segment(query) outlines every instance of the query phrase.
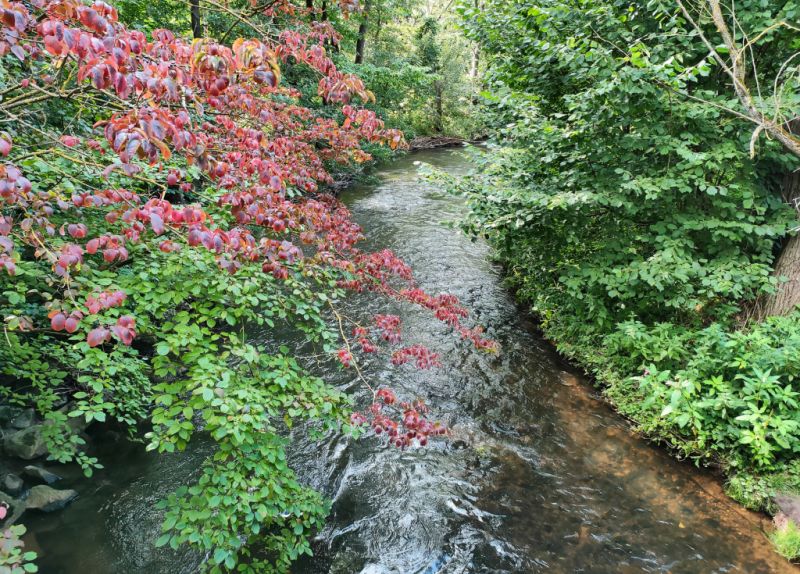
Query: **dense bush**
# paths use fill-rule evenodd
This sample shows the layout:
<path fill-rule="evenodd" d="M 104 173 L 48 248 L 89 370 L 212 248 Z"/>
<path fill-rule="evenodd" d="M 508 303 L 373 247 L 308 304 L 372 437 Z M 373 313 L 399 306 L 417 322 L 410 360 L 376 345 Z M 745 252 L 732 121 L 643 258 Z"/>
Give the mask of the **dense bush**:
<path fill-rule="evenodd" d="M 795 214 L 781 199 L 781 178 L 796 166 L 796 158 L 774 141 L 759 138 L 721 68 L 698 33 L 722 45 L 705 2 L 685 3 L 698 27 L 692 25 L 678 3 L 601 0 L 550 0 L 507 2 L 489 0 L 478 9 L 467 3 L 461 7 L 466 29 L 488 57 L 488 104 L 499 132 L 496 143 L 475 154 L 479 173 L 451 184 L 472 206 L 464 229 L 489 237 L 517 292 L 541 316 L 543 328 L 564 352 L 592 370 L 618 408 L 651 436 L 668 441 L 685 455 L 722 463 L 734 475 L 731 492 L 743 495 L 754 484 L 760 492 L 747 494 L 748 504 L 764 507 L 771 489 L 800 487 L 792 468 L 797 459 L 800 417 L 797 357 L 800 343 L 800 314 L 745 324 L 746 310 L 777 287 L 772 267 L 781 243 L 794 226 Z M 797 99 L 796 82 L 783 76 L 798 42 L 796 31 L 781 24 L 797 20 L 798 3 L 736 2 L 737 25 L 759 46 L 746 82 L 763 97 L 758 103 L 782 119 Z M 766 473 L 781 480 L 754 477 Z"/>
<path fill-rule="evenodd" d="M 759 469 L 775 467 L 776 462 L 792 460 L 800 450 L 799 394 L 796 389 L 800 366 L 796 358 L 800 349 L 799 316 L 775 317 L 746 329 L 732 330 L 718 323 L 697 331 L 672 324 L 657 324 L 650 329 L 638 322 L 624 322 L 605 341 L 608 356 L 623 358 L 616 366 L 621 371 L 629 373 L 644 366 L 643 374 L 613 387 L 612 395 L 620 403 L 628 403 L 625 411 L 634 413 L 648 431 L 677 429 L 681 446 L 688 454 L 712 451 L 725 456 L 734 466 Z M 627 397 L 638 397 L 645 399 L 639 404 Z"/>

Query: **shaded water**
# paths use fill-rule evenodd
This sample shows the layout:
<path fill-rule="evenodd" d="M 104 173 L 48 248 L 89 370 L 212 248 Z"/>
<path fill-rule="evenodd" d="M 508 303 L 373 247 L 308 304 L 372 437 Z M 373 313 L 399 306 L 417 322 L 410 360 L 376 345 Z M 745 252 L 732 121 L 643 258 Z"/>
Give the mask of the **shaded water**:
<path fill-rule="evenodd" d="M 455 150 L 416 153 L 382 169 L 380 183 L 351 190 L 343 197 L 370 235 L 371 248 L 390 247 L 414 267 L 419 284 L 430 292 L 448 291 L 458 296 L 503 347 L 500 356 L 480 354 L 452 336 L 424 311 L 403 310 L 406 343 L 425 343 L 441 352 L 443 367 L 429 371 L 387 367 L 385 361 L 365 366 L 371 379 L 391 386 L 407 398 L 424 397 L 454 430 L 453 440 L 406 451 L 388 448 L 375 438 L 354 442 L 335 435 L 320 443 L 305 442 L 300 433 L 291 459 L 306 482 L 325 492 L 334 504 L 328 524 L 314 541 L 315 557 L 296 564 L 296 574 L 424 574 L 576 572 L 768 573 L 796 571 L 773 552 L 763 534 L 764 519 L 740 508 L 726 498 L 714 479 L 630 434 L 626 423 L 608 409 L 535 332 L 532 323 L 501 284 L 500 271 L 487 262 L 488 248 L 438 223 L 462 213 L 460 201 L 419 180 L 413 161 L 420 160 L 459 174 L 469 167 Z M 167 457 L 144 454 L 142 446 L 108 439 L 97 446 L 108 467 L 88 483 L 75 478 L 82 497 L 61 514 L 26 518 L 32 532 L 29 542 L 42 554 L 41 571 L 45 574 L 129 573 L 178 574 L 196 572 L 199 556 L 152 548 L 161 522 L 153 504 L 192 477 L 210 447 L 200 442 L 189 452 Z M 357 316 L 386 311 L 385 306 L 363 298 L 348 310 Z M 335 383 L 359 393 L 348 372 L 333 369 L 324 375 Z"/>

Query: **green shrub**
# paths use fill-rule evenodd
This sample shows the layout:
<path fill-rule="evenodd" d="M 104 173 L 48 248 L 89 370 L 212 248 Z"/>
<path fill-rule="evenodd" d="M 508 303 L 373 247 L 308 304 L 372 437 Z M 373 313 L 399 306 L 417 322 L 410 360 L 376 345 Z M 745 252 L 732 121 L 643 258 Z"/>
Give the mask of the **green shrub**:
<path fill-rule="evenodd" d="M 743 326 L 739 312 L 775 289 L 774 258 L 797 218 L 780 197 L 781 176 L 796 166 L 796 160 L 773 142 L 760 142 L 751 150 L 752 126 L 724 110 L 734 98 L 730 86 L 708 58 L 708 49 L 674 3 L 607 0 L 548 0 L 509 2 L 489 0 L 478 9 L 466 2 L 460 7 L 470 37 L 480 43 L 487 67 L 486 109 L 498 135 L 484 151 L 475 150 L 476 173 L 448 184 L 467 201 L 470 211 L 462 226 L 466 232 L 487 237 L 518 295 L 540 316 L 546 336 L 596 377 L 609 399 L 647 435 L 670 444 L 680 456 L 723 466 L 731 478 L 727 491 L 752 508 L 768 508 L 771 494 L 800 487 L 796 464 L 800 450 L 800 312 Z M 796 17 L 796 2 L 774 5 L 754 0 L 737 3 L 736 20 L 754 35 L 771 24 Z M 777 65 L 793 54 L 797 34 L 782 30 L 763 39 L 757 81 L 772 83 Z M 697 17 L 715 42 L 718 33 L 706 13 Z"/>

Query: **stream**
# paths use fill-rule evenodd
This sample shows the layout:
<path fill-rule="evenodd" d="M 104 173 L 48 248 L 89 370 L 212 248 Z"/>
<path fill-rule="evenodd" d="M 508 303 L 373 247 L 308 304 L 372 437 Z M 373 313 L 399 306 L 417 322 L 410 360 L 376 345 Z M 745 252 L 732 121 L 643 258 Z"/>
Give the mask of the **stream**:
<path fill-rule="evenodd" d="M 379 169 L 377 184 L 356 186 L 342 195 L 358 222 L 368 231 L 370 249 L 390 248 L 411 265 L 421 286 L 431 293 L 449 292 L 457 296 L 502 347 L 498 356 L 475 351 L 424 310 L 403 308 L 405 344 L 423 343 L 440 353 L 442 367 L 424 371 L 389 365 L 385 358 L 364 366 L 370 380 L 392 387 L 402 398 L 424 397 L 436 414 L 454 430 L 452 439 L 405 450 L 388 447 L 376 437 L 354 441 L 336 434 L 312 443 L 298 431 L 290 457 L 301 477 L 333 501 L 328 524 L 314 539 L 315 556 L 295 564 L 295 574 L 661 573 L 798 572 L 773 551 L 763 532 L 768 520 L 743 509 L 724 495 L 718 479 L 632 434 L 626 421 L 612 411 L 575 369 L 566 364 L 537 333 L 534 322 L 503 285 L 501 271 L 489 261 L 489 248 L 440 223 L 460 217 L 464 204 L 419 178 L 415 161 L 423 161 L 453 173 L 466 173 L 470 166 L 458 149 L 416 152 Z M 23 521 L 30 530 L 25 542 L 39 553 L 42 574 L 189 574 L 197 571 L 200 557 L 190 552 L 153 548 L 162 519 L 154 504 L 193 477 L 212 445 L 197 439 L 187 452 L 162 457 L 144 451 L 143 446 L 108 433 L 96 441 L 97 454 L 107 467 L 90 480 L 67 474 L 57 487 L 76 487 L 82 496 L 67 509 L 47 516 L 27 513 Z M 387 310 L 385 302 L 364 297 L 350 303 L 349 314 L 366 317 Z M 358 395 L 366 392 L 352 380 L 352 372 L 328 366 L 327 380 Z"/>

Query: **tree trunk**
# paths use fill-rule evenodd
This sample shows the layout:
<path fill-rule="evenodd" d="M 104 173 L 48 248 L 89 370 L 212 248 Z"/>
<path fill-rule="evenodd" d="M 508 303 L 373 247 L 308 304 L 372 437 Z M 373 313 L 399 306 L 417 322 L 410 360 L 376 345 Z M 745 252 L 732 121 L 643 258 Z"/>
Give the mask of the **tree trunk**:
<path fill-rule="evenodd" d="M 779 277 L 786 277 L 788 281 L 779 285 L 776 293 L 768 298 L 762 312 L 761 317 L 786 315 L 794 309 L 800 302 L 800 235 L 795 234 L 789 239 L 780 256 L 775 269 L 775 275 Z"/>
<path fill-rule="evenodd" d="M 328 19 L 327 0 L 323 0 L 321 5 L 320 20 L 325 23 Z M 331 48 L 337 54 L 340 50 L 338 42 L 336 42 L 329 40 L 325 40 L 325 46 Z"/>
<path fill-rule="evenodd" d="M 369 0 L 366 0 L 364 6 L 364 11 L 362 15 L 362 19 L 358 31 L 358 36 L 356 45 L 355 64 L 362 64 L 364 59 L 364 54 L 366 38 L 368 26 L 368 18 L 370 6 Z"/>
<path fill-rule="evenodd" d="M 202 31 L 200 7 L 200 0 L 190 0 L 191 27 L 193 36 L 196 39 L 201 38 L 203 35 Z"/>
<path fill-rule="evenodd" d="M 435 132 L 440 134 L 444 132 L 443 119 L 444 114 L 443 109 L 444 88 L 443 83 L 439 80 L 437 80 L 434 85 L 435 91 L 435 106 L 434 129 Z"/>
<path fill-rule="evenodd" d="M 468 77 L 473 80 L 477 78 L 478 71 L 479 57 L 479 47 L 476 43 L 473 47 L 471 54 L 470 69 L 469 67 Z"/>
<path fill-rule="evenodd" d="M 383 12 L 380 8 L 377 15 L 377 18 L 374 35 L 374 42 L 376 45 L 379 40 L 383 22 L 382 23 Z"/>
<path fill-rule="evenodd" d="M 477 78 L 478 73 L 478 69 L 480 49 L 480 46 L 476 41 L 473 45 L 471 53 L 470 68 L 469 67 L 468 77 L 473 80 Z M 478 0 L 475 0 L 474 7 L 478 10 L 482 10 L 484 4 Z"/>
<path fill-rule="evenodd" d="M 760 320 L 770 316 L 778 316 L 788 314 L 800 303 L 800 234 L 796 233 L 788 239 L 783 248 L 775 266 L 774 275 L 780 278 L 786 278 L 787 282 L 781 282 L 776 288 L 775 293 L 763 298 L 758 302 L 755 315 Z M 800 170 L 799 170 L 785 176 L 782 186 L 782 198 L 800 212 Z"/>

